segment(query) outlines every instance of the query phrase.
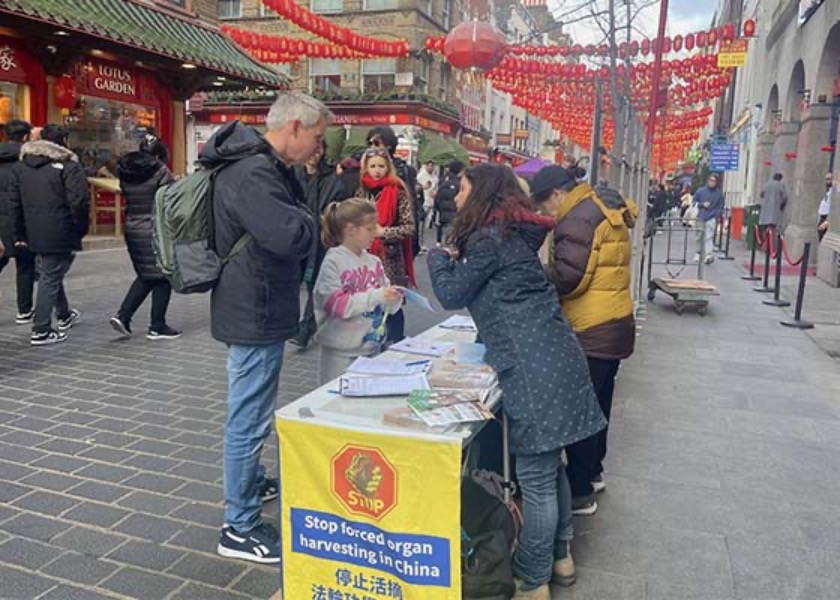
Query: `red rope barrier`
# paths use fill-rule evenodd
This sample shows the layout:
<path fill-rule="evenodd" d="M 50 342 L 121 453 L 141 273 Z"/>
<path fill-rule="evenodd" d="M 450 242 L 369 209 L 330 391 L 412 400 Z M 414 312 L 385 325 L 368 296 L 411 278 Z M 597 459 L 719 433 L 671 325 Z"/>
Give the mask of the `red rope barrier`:
<path fill-rule="evenodd" d="M 766 235 L 769 247 L 769 251 L 772 259 L 776 259 L 779 251 L 779 249 L 775 247 L 776 243 L 775 242 L 775 236 L 771 235 L 771 231 L 769 229 Z"/>
<path fill-rule="evenodd" d="M 803 262 L 804 255 L 800 257 L 798 261 L 793 261 L 790 257 L 786 240 L 784 237 L 782 240 L 782 247 L 786 261 L 792 266 L 798 266 Z"/>
<path fill-rule="evenodd" d="M 761 230 L 759 226 L 755 224 L 755 238 L 759 248 L 764 249 L 767 241 L 767 235 L 763 240 L 761 234 Z"/>

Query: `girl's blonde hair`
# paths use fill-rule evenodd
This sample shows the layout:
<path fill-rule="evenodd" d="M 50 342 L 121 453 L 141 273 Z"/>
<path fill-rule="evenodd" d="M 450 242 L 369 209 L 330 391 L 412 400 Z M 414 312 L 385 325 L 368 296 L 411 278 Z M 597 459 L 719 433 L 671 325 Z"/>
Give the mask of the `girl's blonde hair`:
<path fill-rule="evenodd" d="M 342 242 L 344 228 L 350 224 L 359 227 L 363 226 L 371 218 L 375 219 L 377 215 L 377 210 L 374 203 L 364 198 L 351 198 L 343 201 L 330 203 L 325 210 L 322 220 L 322 242 L 328 248 L 338 247 Z"/>
<path fill-rule="evenodd" d="M 366 175 L 369 162 L 374 158 L 382 158 L 386 163 L 387 169 L 387 173 L 386 177 L 393 183 L 401 187 L 407 194 L 408 190 L 406 184 L 397 174 L 395 165 L 390 155 L 386 149 L 382 148 L 370 148 L 363 153 L 361 163 L 361 175 Z"/>

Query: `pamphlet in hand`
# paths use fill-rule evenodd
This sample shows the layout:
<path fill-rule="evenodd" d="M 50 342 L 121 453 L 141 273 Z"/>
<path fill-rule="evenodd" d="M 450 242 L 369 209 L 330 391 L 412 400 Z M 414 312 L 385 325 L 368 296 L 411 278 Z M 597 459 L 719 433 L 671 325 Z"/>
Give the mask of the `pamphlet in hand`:
<path fill-rule="evenodd" d="M 404 296 L 407 302 L 421 307 L 431 312 L 438 312 L 436 310 L 428 298 L 414 290 L 399 286 L 395 286 Z"/>
<path fill-rule="evenodd" d="M 473 319 L 469 316 L 457 315 L 453 315 L 439 325 L 441 328 L 446 329 L 460 331 L 467 331 L 476 332 L 477 328 Z"/>
<path fill-rule="evenodd" d="M 452 351 L 455 347 L 455 343 L 434 341 L 423 338 L 407 338 L 395 344 L 391 345 L 389 349 L 394 351 L 420 355 L 425 356 L 440 357 Z"/>
<path fill-rule="evenodd" d="M 339 391 L 342 396 L 351 397 L 408 396 L 413 390 L 429 390 L 430 386 L 424 373 L 410 375 L 379 377 L 372 377 L 350 374 L 346 374 L 340 377 L 339 384 Z"/>
<path fill-rule="evenodd" d="M 358 375 L 384 375 L 388 376 L 409 375 L 428 372 L 431 367 L 431 361 L 412 361 L 412 362 L 389 360 L 378 358 L 359 357 L 349 367 L 347 373 Z"/>

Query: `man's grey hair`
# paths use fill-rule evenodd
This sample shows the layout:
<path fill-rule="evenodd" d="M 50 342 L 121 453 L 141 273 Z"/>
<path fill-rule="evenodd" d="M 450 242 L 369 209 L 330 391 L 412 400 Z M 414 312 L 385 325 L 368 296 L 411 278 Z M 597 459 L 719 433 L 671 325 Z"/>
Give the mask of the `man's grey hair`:
<path fill-rule="evenodd" d="M 304 128 L 314 127 L 323 118 L 329 126 L 334 120 L 334 114 L 320 101 L 310 96 L 295 92 L 280 94 L 270 109 L 266 121 L 266 126 L 269 131 L 280 129 L 290 122 L 299 121 Z"/>

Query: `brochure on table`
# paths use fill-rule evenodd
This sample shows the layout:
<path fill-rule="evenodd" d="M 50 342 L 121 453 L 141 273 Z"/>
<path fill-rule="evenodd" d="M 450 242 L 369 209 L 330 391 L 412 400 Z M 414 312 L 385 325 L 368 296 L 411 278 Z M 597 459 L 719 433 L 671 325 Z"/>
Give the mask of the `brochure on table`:
<path fill-rule="evenodd" d="M 460 600 L 460 488 L 462 448 L 485 422 L 466 423 L 445 434 L 391 425 L 382 422 L 387 412 L 407 406 L 407 397 L 349 398 L 337 394 L 339 382 L 334 381 L 277 411 L 276 417 L 281 459 L 282 569 L 283 597 L 289 599 L 357 597 L 361 600 L 410 599 L 437 600 Z M 435 328 L 422 335 L 429 339 L 463 344 L 463 360 L 475 360 L 474 333 Z M 389 352 L 381 358 L 408 363 L 418 361 L 418 356 Z M 501 397 L 497 393 L 483 404 L 496 405 Z"/>

